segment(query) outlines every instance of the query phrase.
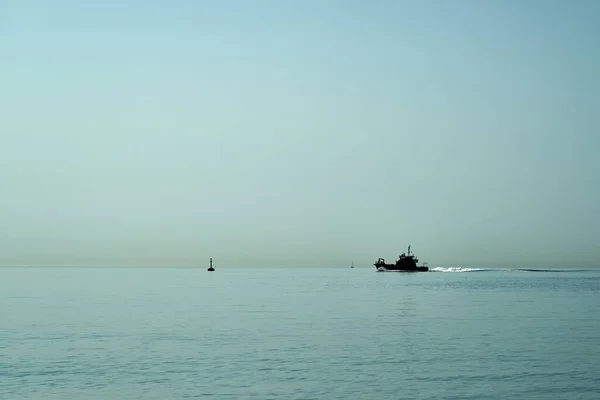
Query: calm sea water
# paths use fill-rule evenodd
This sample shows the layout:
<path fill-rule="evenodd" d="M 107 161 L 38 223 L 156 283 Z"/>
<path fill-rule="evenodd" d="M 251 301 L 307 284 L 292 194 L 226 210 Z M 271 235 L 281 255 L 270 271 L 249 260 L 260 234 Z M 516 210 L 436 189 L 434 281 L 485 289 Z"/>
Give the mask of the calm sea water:
<path fill-rule="evenodd" d="M 211 274 L 202 269 L 7 269 L 0 269 L 0 398 L 9 400 L 175 399 L 212 398 L 223 399 L 600 399 L 600 271 L 543 272 L 523 271 L 486 271 L 459 273 L 375 273 L 374 268 L 336 269 L 220 269 Z"/>

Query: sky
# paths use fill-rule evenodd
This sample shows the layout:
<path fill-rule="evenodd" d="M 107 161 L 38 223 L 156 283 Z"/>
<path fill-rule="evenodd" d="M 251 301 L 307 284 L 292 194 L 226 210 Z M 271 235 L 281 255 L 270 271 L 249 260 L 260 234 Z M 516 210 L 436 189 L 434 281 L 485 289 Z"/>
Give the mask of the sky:
<path fill-rule="evenodd" d="M 211 256 L 220 267 L 270 266 L 287 267 L 371 266 L 379 256 L 393 261 L 410 244 L 420 260 L 435 266 L 481 266 L 600 267 L 600 95 L 600 1 L 484 1 L 246 0 L 160 1 L 0 0 L 0 266 L 206 266 Z"/>

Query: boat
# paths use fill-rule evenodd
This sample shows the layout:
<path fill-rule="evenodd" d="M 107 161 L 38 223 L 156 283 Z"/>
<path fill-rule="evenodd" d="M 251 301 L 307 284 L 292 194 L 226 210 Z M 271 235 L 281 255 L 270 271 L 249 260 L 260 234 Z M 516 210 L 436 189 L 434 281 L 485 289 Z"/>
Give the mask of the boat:
<path fill-rule="evenodd" d="M 208 271 L 215 271 L 215 269 L 213 267 L 212 258 L 210 258 L 210 265 L 208 269 Z"/>
<path fill-rule="evenodd" d="M 397 261 L 393 264 L 386 264 L 384 258 L 379 258 L 374 265 L 378 272 L 390 271 L 407 272 L 425 272 L 429 271 L 429 267 L 425 265 L 419 266 L 417 265 L 419 260 L 415 257 L 414 253 L 411 255 L 411 247 L 409 244 L 407 253 L 402 253 Z"/>
<path fill-rule="evenodd" d="M 354 268 L 354 264 L 352 260 L 352 263 L 351 268 Z"/>

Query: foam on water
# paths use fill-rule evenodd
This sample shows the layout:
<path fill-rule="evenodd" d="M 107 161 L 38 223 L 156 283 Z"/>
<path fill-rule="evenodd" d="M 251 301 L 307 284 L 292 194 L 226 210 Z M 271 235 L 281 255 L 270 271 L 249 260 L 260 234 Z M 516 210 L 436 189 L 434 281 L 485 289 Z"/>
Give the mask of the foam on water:
<path fill-rule="evenodd" d="M 509 269 L 513 271 L 528 272 L 562 272 L 566 273 L 573 272 L 598 272 L 594 270 L 584 269 L 536 269 L 520 268 L 518 269 Z"/>
<path fill-rule="evenodd" d="M 430 272 L 473 272 L 488 271 L 492 271 L 493 269 L 470 268 L 457 267 L 435 267 L 430 269 Z"/>
<path fill-rule="evenodd" d="M 510 272 L 533 272 L 556 273 L 565 273 L 588 272 L 599 272 L 598 270 L 586 269 L 546 269 L 524 268 L 476 268 L 454 267 L 434 267 L 430 268 L 430 272 L 489 272 L 493 271 Z"/>

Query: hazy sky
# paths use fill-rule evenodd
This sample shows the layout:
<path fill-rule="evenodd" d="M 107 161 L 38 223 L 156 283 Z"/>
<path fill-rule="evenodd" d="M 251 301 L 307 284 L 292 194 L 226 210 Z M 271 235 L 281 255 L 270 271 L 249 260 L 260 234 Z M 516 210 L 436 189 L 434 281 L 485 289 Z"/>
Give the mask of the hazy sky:
<path fill-rule="evenodd" d="M 523 265 L 600 266 L 600 1 L 473 0 L 405 1 L 310 0 L 168 1 L 0 0 L 0 265 L 206 265 L 213 256 L 217 266 L 350 266 L 371 266 L 378 256 L 391 261 L 410 244 L 421 260 L 435 265 Z"/>

